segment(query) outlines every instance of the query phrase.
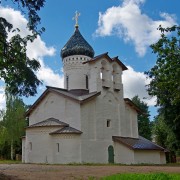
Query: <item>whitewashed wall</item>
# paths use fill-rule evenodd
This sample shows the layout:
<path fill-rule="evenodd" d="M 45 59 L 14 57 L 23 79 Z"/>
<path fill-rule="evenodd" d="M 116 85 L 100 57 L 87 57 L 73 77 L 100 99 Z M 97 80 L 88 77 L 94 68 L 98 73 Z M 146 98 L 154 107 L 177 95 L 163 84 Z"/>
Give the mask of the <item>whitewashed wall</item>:
<path fill-rule="evenodd" d="M 50 92 L 35 109 L 31 114 L 29 117 L 29 125 L 36 124 L 34 123 L 40 122 L 47 119 L 52 117 L 60 120 L 61 121 L 66 123 L 75 128 L 79 130 L 81 129 L 80 118 L 80 105 L 79 103 L 64 97 L 55 93 L 51 92 Z"/>
<path fill-rule="evenodd" d="M 72 163 L 81 163 L 81 147 L 80 136 L 82 135 L 68 134 L 63 134 L 59 135 L 52 135 L 53 139 L 52 146 L 51 148 L 53 149 L 53 163 L 63 164 Z M 58 150 L 57 143 L 58 145 L 59 143 L 59 153 Z"/>
<path fill-rule="evenodd" d="M 133 162 L 137 164 L 141 163 L 154 164 L 164 164 L 165 162 L 165 156 L 162 155 L 161 157 L 161 153 L 160 151 L 150 150 L 152 151 L 147 150 L 141 151 L 142 150 L 138 150 L 134 152 L 135 162 Z"/>
<path fill-rule="evenodd" d="M 22 139 L 22 161 L 24 164 L 25 160 L 25 152 L 26 154 L 25 148 L 26 138 L 24 136 Z"/>
<path fill-rule="evenodd" d="M 53 131 L 57 130 L 57 128 L 32 128 L 26 130 L 26 154 L 25 162 L 28 163 L 51 163 L 53 162 L 52 155 L 52 140 L 50 135 L 49 137 L 49 133 Z M 30 144 L 31 142 L 31 146 Z"/>
<path fill-rule="evenodd" d="M 133 164 L 134 162 L 134 151 L 123 145 L 119 143 L 115 142 L 114 143 L 114 147 L 115 157 L 115 161 L 116 163 L 127 164 Z"/>

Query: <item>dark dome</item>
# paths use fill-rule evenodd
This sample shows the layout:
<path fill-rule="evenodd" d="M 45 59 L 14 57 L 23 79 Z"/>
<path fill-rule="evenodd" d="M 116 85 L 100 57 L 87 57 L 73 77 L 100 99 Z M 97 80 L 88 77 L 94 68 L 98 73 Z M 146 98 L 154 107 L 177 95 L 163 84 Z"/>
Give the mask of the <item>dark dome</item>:
<path fill-rule="evenodd" d="M 61 52 L 61 57 L 64 58 L 68 56 L 75 55 L 85 55 L 92 58 L 94 57 L 94 51 L 93 49 L 83 37 L 80 32 L 77 26 L 74 33 L 62 49 Z"/>

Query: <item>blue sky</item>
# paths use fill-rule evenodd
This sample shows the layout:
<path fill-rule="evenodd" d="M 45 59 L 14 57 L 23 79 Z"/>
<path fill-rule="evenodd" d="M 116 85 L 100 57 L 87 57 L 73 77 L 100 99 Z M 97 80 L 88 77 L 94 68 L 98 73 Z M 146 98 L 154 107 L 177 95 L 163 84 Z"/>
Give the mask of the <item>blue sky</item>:
<path fill-rule="evenodd" d="M 80 31 L 84 37 L 94 49 L 96 55 L 106 52 L 108 52 L 110 57 L 119 56 L 119 59 L 130 69 L 124 72 L 123 77 L 125 96 L 131 98 L 137 94 L 141 97 L 140 98 L 150 105 L 150 109 L 152 117 L 155 115 L 156 109 L 153 105 L 155 104 L 155 98 L 150 99 L 145 90 L 145 86 L 149 81 L 142 72 L 149 70 L 155 64 L 156 56 L 152 54 L 149 45 L 156 42 L 159 37 L 159 32 L 156 30 L 159 24 L 165 26 L 170 26 L 175 24 L 179 24 L 180 10 L 179 12 L 180 0 L 93 0 L 89 1 L 83 0 L 57 0 L 47 1 L 44 8 L 39 13 L 42 20 L 40 26 L 45 27 L 46 31 L 33 44 L 29 44 L 28 49 L 29 56 L 38 59 L 42 65 L 41 69 L 36 75 L 47 85 L 63 87 L 62 62 L 60 56 L 60 50 L 74 32 L 74 26 L 75 22 L 72 19 L 76 10 L 81 13 L 79 20 L 79 27 Z M 21 29 L 22 36 L 31 33 L 25 28 L 26 21 L 25 17 L 19 12 L 17 7 L 4 1 L 2 1 L 0 8 L 0 16 L 5 17 L 17 27 Z M 38 88 L 38 95 L 35 97 L 30 97 L 24 99 L 27 104 L 32 104 L 39 96 L 45 88 L 44 86 Z M 0 97 L 0 108 L 4 107 L 3 83 L 1 80 Z"/>

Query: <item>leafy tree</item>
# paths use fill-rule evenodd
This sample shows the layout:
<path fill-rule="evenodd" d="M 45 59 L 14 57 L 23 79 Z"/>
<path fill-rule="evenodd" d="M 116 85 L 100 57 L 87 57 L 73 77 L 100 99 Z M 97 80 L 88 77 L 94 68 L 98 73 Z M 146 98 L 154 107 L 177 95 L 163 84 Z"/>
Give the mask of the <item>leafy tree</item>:
<path fill-rule="evenodd" d="M 149 117 L 150 116 L 149 113 L 147 104 L 140 100 L 140 99 L 136 94 L 136 96 L 132 98 L 133 103 L 134 103 L 145 113 L 141 114 L 138 114 L 138 123 L 139 135 L 140 135 L 150 140 L 151 140 L 151 134 L 152 136 L 151 129 L 151 123 Z"/>
<path fill-rule="evenodd" d="M 18 7 L 23 13 L 27 12 L 28 20 L 27 28 L 32 32 L 32 35 L 29 35 L 23 38 L 18 34 L 19 29 L 13 29 L 13 25 L 4 18 L 0 16 L 0 79 L 4 79 L 9 92 L 14 95 L 18 95 L 29 96 L 33 95 L 37 93 L 36 88 L 41 83 L 36 76 L 35 73 L 40 67 L 40 65 L 38 61 L 34 59 L 29 59 L 26 54 L 27 42 L 30 41 L 32 42 L 34 39 L 44 31 L 44 28 L 37 30 L 37 26 L 40 22 L 40 18 L 37 13 L 40 9 L 44 6 L 45 0 L 36 0 L 32 1 L 28 0 L 8 0 L 18 5 Z M 8 39 L 8 33 L 16 31 L 18 33 L 9 40 Z M 1 5 L 1 0 L 0 3 Z"/>
<path fill-rule="evenodd" d="M 5 114 L 3 118 L 3 121 L 0 128 L 1 128 L 0 135 L 0 143 L 2 147 L 5 146 L 9 145 L 11 149 L 11 159 L 13 159 L 14 155 L 14 145 L 21 146 L 21 138 L 24 134 L 24 130 L 26 122 L 25 119 L 24 114 L 26 110 L 26 107 L 22 100 L 17 97 L 12 96 L 8 94 L 6 94 L 6 110 Z"/>
<path fill-rule="evenodd" d="M 166 148 L 172 151 L 176 149 L 176 138 L 172 130 L 172 128 L 171 130 L 164 121 L 164 119 L 163 115 L 159 115 L 155 118 L 154 123 L 153 129 L 153 133 L 155 136 L 155 140 L 157 143 L 158 144 L 165 148 Z"/>
<path fill-rule="evenodd" d="M 152 80 L 148 86 L 148 90 L 149 94 L 157 97 L 157 103 L 161 108 L 163 116 L 164 123 L 171 129 L 175 136 L 177 141 L 177 149 L 180 149 L 180 93 L 180 26 L 174 26 L 170 28 L 162 28 L 160 25 L 159 29 L 161 32 L 161 37 L 156 44 L 150 45 L 153 51 L 157 56 L 157 60 L 155 66 L 149 71 L 147 73 Z M 171 32 L 173 36 L 167 36 Z"/>

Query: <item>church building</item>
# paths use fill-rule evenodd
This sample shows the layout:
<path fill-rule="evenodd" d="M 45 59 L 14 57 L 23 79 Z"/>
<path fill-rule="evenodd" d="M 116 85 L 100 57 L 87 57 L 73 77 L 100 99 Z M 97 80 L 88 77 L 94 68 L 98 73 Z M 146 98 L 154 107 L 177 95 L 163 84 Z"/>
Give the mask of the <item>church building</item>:
<path fill-rule="evenodd" d="M 26 129 L 26 134 L 22 139 L 22 161 L 26 163 L 44 163 L 57 164 L 80 163 L 111 163 L 134 164 L 142 163 L 161 164 L 166 164 L 164 148 L 161 147 L 142 137 L 138 133 L 137 113 L 144 113 L 129 99 L 123 97 L 122 72 L 128 69 L 117 57 L 111 57 L 106 53 L 95 56 L 93 49 L 80 33 L 78 25 L 76 20 L 75 30 L 74 33 L 62 49 L 61 56 L 63 64 L 64 78 L 64 88 L 56 87 L 55 83 L 53 87 L 47 86 L 44 92 L 30 108 L 25 114 L 29 119 L 29 125 Z"/>

